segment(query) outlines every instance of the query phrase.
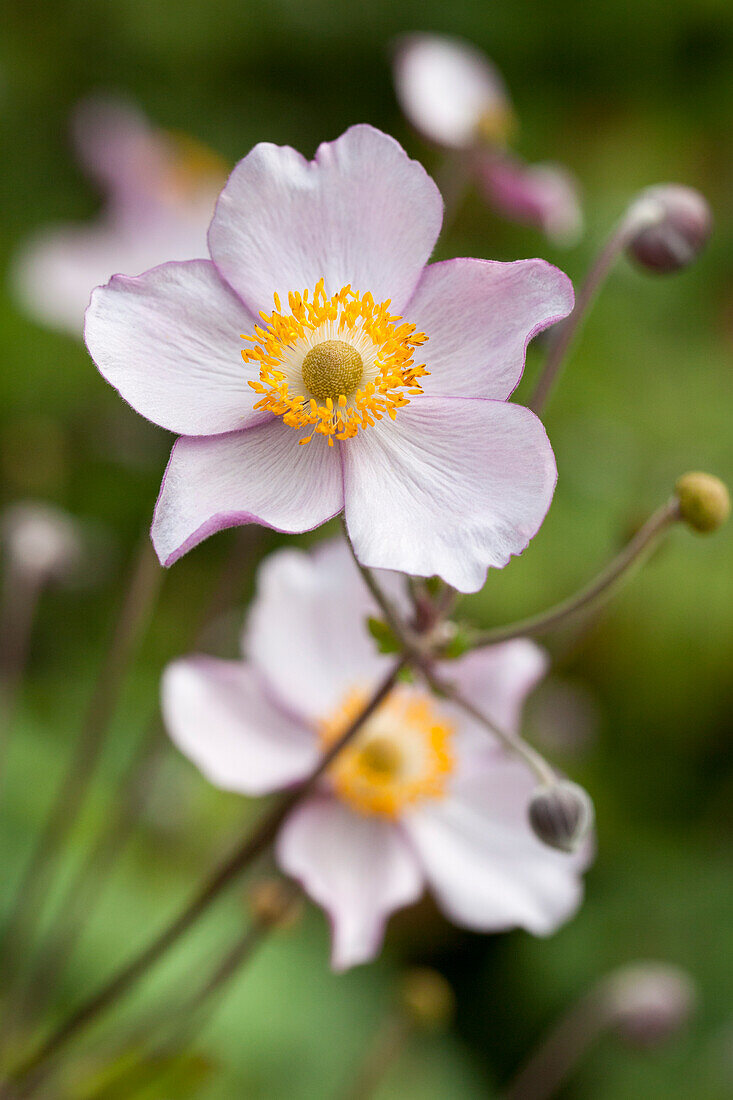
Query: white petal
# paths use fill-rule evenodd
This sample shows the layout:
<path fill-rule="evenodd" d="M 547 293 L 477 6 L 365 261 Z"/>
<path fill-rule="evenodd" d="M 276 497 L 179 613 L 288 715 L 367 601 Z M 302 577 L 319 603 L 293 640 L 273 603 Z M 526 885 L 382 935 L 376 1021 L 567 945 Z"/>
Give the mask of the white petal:
<path fill-rule="evenodd" d="M 426 34 L 412 34 L 400 40 L 395 57 L 394 72 L 397 95 L 404 112 L 411 122 L 424 136 L 442 146 L 460 148 L 470 146 L 476 141 L 478 125 L 483 114 L 506 110 L 508 105 L 506 89 L 501 76 L 485 55 L 468 43 L 456 38 Z"/>
<path fill-rule="evenodd" d="M 220 197 L 208 236 L 211 256 L 225 278 L 254 312 L 273 310 L 273 294 L 277 292 L 286 308 L 288 291 L 312 290 L 322 277 L 329 295 L 348 284 L 361 293 L 371 292 L 377 302 L 390 298 L 397 313 L 409 298 L 437 239 L 442 219 L 442 200 L 437 188 L 420 164 L 410 159 L 395 140 L 367 125 L 354 126 L 332 143 L 323 143 L 310 163 L 295 150 L 264 143 L 256 146 L 234 169 Z"/>
<path fill-rule="evenodd" d="M 137 411 L 162 427 L 186 435 L 210 435 L 246 428 L 271 416 L 252 408 L 259 399 L 247 383 L 260 375 L 242 361 L 242 334 L 253 330 L 254 319 L 217 273 L 210 261 L 194 260 L 182 263 L 166 263 L 136 278 L 116 276 L 105 286 L 95 290 L 86 316 L 85 335 L 87 346 L 101 373 Z"/>
<path fill-rule="evenodd" d="M 539 332 L 568 315 L 574 306 L 572 282 L 557 268 L 538 258 L 507 263 L 470 259 L 455 259 L 427 266 L 405 313 L 407 319 L 428 336 L 428 340 L 415 359 L 431 372 L 420 381 L 424 391 L 428 395 L 489 398 L 503 400 L 509 397 L 522 376 L 528 343 Z"/>
<path fill-rule="evenodd" d="M 379 654 L 366 626 L 367 616 L 381 614 L 370 595 L 343 539 L 323 543 L 310 552 L 285 548 L 269 556 L 257 571 L 257 593 L 251 607 L 244 642 L 245 651 L 267 680 L 273 691 L 292 711 L 312 719 L 323 718 L 337 707 L 351 688 L 362 686 L 367 690 L 385 675 L 393 659 Z M 394 603 L 407 610 L 403 577 L 396 574 L 380 573 L 377 578 Z"/>
<path fill-rule="evenodd" d="M 176 660 L 166 668 L 162 681 L 162 706 L 165 723 L 172 740 L 212 783 L 221 788 L 251 795 L 260 795 L 293 783 L 305 777 L 317 764 L 321 752 L 313 734 L 289 716 L 268 698 L 254 670 L 243 662 L 200 657 Z"/>
<path fill-rule="evenodd" d="M 429 883 L 445 913 L 456 923 L 480 931 L 495 931 L 520 926 L 538 935 L 547 935 L 575 913 L 583 894 L 579 875 L 587 860 L 587 854 L 569 855 L 552 850 L 535 838 L 527 821 L 527 806 L 535 781 L 524 765 L 489 749 L 484 768 L 475 766 L 456 783 L 444 800 L 427 803 L 404 818 L 403 824 L 417 851 Z"/>
<path fill-rule="evenodd" d="M 242 432 L 203 438 L 182 437 L 174 446 L 157 503 L 151 534 L 155 548 L 162 563 L 168 565 L 216 531 L 249 523 L 257 523 L 283 532 L 294 533 L 313 529 L 340 512 L 343 506 L 342 474 L 337 450 L 319 439 L 300 447 L 298 433 L 277 419 Z"/>
<path fill-rule="evenodd" d="M 334 799 L 323 796 L 306 801 L 292 813 L 281 830 L 277 844 L 277 859 L 283 870 L 300 881 L 306 891 L 329 914 L 333 931 L 332 966 L 339 971 L 367 961 L 379 954 L 386 920 L 393 911 L 417 900 L 422 892 L 423 880 L 418 864 L 398 829 L 384 818 L 359 816 Z"/>
<path fill-rule="evenodd" d="M 554 457 L 542 424 L 528 409 L 504 402 L 423 396 L 398 411 L 396 421 L 384 420 L 343 443 L 345 515 L 356 553 L 363 564 L 423 576 L 438 575 L 464 593 L 481 588 L 488 566 L 501 567 L 523 550 L 538 529 L 551 503 L 556 477 Z"/>
<path fill-rule="evenodd" d="M 528 638 L 519 638 L 501 644 L 475 650 L 454 661 L 444 663 L 441 672 L 443 677 L 454 684 L 462 696 L 481 708 L 500 729 L 518 733 L 521 723 L 521 712 L 527 697 L 547 671 L 549 661 L 546 652 Z"/>

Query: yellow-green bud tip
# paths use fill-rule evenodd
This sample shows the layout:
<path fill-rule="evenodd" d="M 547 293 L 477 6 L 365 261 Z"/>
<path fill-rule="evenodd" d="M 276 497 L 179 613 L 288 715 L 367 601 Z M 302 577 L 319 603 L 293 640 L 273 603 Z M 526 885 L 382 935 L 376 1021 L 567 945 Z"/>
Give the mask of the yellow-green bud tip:
<path fill-rule="evenodd" d="M 455 1010 L 455 995 L 448 981 L 437 971 L 426 967 L 416 967 L 410 969 L 403 975 L 400 992 L 400 1005 L 407 1018 L 416 1026 L 426 1030 L 439 1030 L 449 1026 Z"/>
<path fill-rule="evenodd" d="M 301 911 L 301 900 L 291 885 L 277 878 L 268 878 L 254 884 L 249 892 L 249 904 L 254 920 L 263 926 L 283 928 L 290 927 L 297 922 Z"/>
<path fill-rule="evenodd" d="M 726 485 L 718 478 L 710 474 L 699 472 L 691 472 L 680 477 L 675 486 L 675 491 L 679 504 L 680 517 L 690 527 L 699 533 L 711 533 L 721 527 L 728 519 L 731 509 L 730 495 Z"/>

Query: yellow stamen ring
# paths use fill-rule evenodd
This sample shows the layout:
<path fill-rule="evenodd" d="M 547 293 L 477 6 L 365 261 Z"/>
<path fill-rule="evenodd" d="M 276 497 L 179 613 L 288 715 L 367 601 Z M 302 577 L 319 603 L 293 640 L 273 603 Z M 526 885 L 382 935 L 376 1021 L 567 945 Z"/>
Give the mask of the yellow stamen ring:
<path fill-rule="evenodd" d="M 279 295 L 274 296 L 275 311 L 260 314 L 263 324 L 251 335 L 242 335 L 252 346 L 242 351 L 244 361 L 259 366 L 259 379 L 248 384 L 261 397 L 253 408 L 271 411 L 291 427 L 310 430 L 300 443 L 307 443 L 316 435 L 326 436 L 330 446 L 335 439 L 348 439 L 386 415 L 394 419 L 398 409 L 408 404 L 411 397 L 423 393 L 418 378 L 429 374 L 424 366 L 413 363 L 414 352 L 428 340 L 426 334 L 416 331 L 415 326 L 388 312 L 390 300 L 376 304 L 371 293 L 362 294 L 348 286 L 327 298 L 322 278 L 313 291 L 288 293 L 289 314 L 283 313 Z"/>
<path fill-rule="evenodd" d="M 432 698 L 404 686 L 395 690 L 369 720 L 351 744 L 341 751 L 328 771 L 328 777 L 337 796 L 358 813 L 393 818 L 423 800 L 442 798 L 448 778 L 455 767 L 452 747 L 454 728 L 437 710 Z M 353 689 L 346 697 L 335 713 L 320 725 L 319 734 L 324 747 L 333 744 L 363 708 L 368 699 L 368 692 Z"/>

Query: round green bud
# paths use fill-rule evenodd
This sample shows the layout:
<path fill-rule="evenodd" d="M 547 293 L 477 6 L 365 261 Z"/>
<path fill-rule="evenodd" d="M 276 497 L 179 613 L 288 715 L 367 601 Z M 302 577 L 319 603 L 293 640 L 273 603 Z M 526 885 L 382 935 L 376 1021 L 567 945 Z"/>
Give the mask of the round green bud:
<path fill-rule="evenodd" d="M 699 533 L 710 533 L 721 527 L 728 519 L 731 509 L 731 502 L 727 487 L 720 479 L 712 475 L 700 472 L 691 472 L 680 477 L 675 486 L 675 491 L 679 504 L 680 517 L 690 527 Z"/>
<path fill-rule="evenodd" d="M 269 928 L 289 928 L 298 921 L 301 911 L 301 901 L 290 884 L 276 878 L 268 878 L 254 884 L 249 893 L 249 904 L 254 920 L 258 923 Z"/>
<path fill-rule="evenodd" d="M 452 1019 L 455 1009 L 455 995 L 449 983 L 438 971 L 427 967 L 413 967 L 403 975 L 399 999 L 402 1010 L 412 1024 L 426 1030 L 439 1030 L 448 1026 Z"/>
<path fill-rule="evenodd" d="M 528 815 L 531 827 L 538 839 L 548 846 L 570 854 L 577 849 L 589 832 L 594 820 L 594 810 L 592 801 L 586 791 L 578 785 L 568 780 L 560 780 L 552 785 L 540 787 L 534 792 L 529 804 Z"/>

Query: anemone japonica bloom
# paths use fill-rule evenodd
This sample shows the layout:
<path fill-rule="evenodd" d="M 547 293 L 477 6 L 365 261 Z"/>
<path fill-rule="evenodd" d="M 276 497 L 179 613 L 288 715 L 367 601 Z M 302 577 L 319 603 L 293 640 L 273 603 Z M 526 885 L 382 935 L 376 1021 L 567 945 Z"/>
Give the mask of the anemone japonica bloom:
<path fill-rule="evenodd" d="M 559 244 L 573 244 L 582 231 L 582 217 L 576 183 L 562 166 L 549 163 L 529 165 L 506 151 L 506 143 L 514 127 L 513 109 L 502 77 L 488 58 L 471 44 L 456 38 L 417 32 L 398 39 L 394 53 L 394 80 L 399 103 L 409 121 L 426 139 L 443 148 L 462 153 L 482 195 L 504 218 L 536 226 L 552 241 Z"/>
<path fill-rule="evenodd" d="M 38 321 L 82 337 L 84 312 L 93 288 L 107 281 L 116 271 L 135 275 L 161 262 L 207 256 L 206 233 L 216 199 L 226 176 L 225 167 L 212 153 L 187 137 L 153 129 L 142 115 L 124 102 L 96 98 L 81 102 L 72 119 L 72 136 L 78 160 L 105 197 L 105 206 L 96 223 L 47 228 L 38 233 L 17 256 L 12 276 L 16 292 L 24 308 Z"/>
<path fill-rule="evenodd" d="M 460 259 L 425 266 L 440 230 L 443 201 L 432 179 L 392 138 L 361 124 L 320 149 L 311 163 L 292 149 L 260 144 L 236 166 L 219 199 L 209 233 L 210 261 L 165 264 L 137 278 L 116 277 L 94 292 L 86 320 L 86 344 L 102 374 L 138 412 L 182 437 L 174 446 L 154 515 L 152 538 L 160 559 L 167 566 L 216 530 L 253 521 L 290 534 L 314 528 L 342 511 L 356 552 L 364 565 L 440 577 L 464 592 L 480 589 L 488 566 L 502 566 L 534 536 L 550 504 L 556 477 L 554 458 L 542 424 L 530 411 L 507 401 L 522 374 L 526 345 L 537 332 L 570 313 L 574 299 L 568 277 L 540 259 L 505 263 Z"/>
<path fill-rule="evenodd" d="M 446 700 L 438 700 L 416 684 L 400 684 L 335 759 L 318 787 L 285 820 L 275 846 L 278 862 L 329 915 L 333 928 L 333 965 L 340 969 L 368 960 L 379 952 L 385 921 L 392 912 L 415 901 L 428 886 L 447 916 L 460 925 L 483 932 L 519 927 L 546 936 L 572 915 L 581 900 L 580 874 L 586 857 L 552 851 L 537 840 L 528 825 L 527 808 L 535 783 L 525 765 L 508 756 L 486 732 Z M 164 672 L 162 691 L 164 718 L 172 739 L 215 786 L 249 795 L 262 795 L 302 780 L 358 713 L 394 660 L 376 653 L 364 620 L 376 610 L 343 542 L 324 543 L 311 554 L 288 549 L 276 552 L 263 563 L 243 640 L 244 662 L 196 656 L 175 660 Z M 545 670 L 545 655 L 533 642 L 522 638 L 448 662 L 441 672 L 506 730 L 517 730 L 522 702 Z M 385 573 L 383 583 L 395 601 L 401 600 L 403 578 Z"/>

